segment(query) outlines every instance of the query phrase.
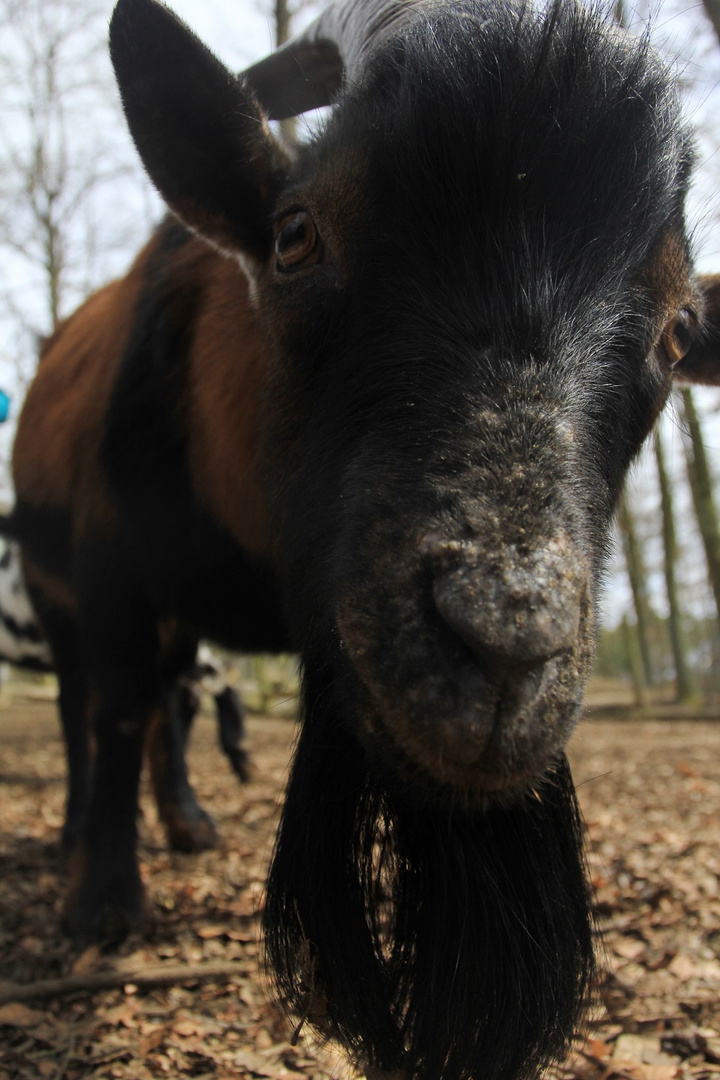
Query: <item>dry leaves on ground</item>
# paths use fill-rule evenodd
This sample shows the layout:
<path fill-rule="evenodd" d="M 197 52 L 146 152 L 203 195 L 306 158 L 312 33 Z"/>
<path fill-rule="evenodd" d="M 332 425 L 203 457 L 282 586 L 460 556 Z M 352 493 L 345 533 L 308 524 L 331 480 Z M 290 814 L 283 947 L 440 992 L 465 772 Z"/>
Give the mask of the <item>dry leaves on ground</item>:
<path fill-rule="evenodd" d="M 292 724 L 274 719 L 250 722 L 250 742 L 256 769 L 252 784 L 241 789 L 219 755 L 211 720 L 201 719 L 190 751 L 191 769 L 199 796 L 216 821 L 222 839 L 217 850 L 192 857 L 169 853 L 147 789 L 142 795 L 141 856 L 149 897 L 148 929 L 110 956 L 93 947 L 76 955 L 57 931 L 62 882 L 56 847 L 64 800 L 63 762 L 53 706 L 29 703 L 0 709 L 0 1080 L 106 1080 L 146 1080 L 150 1078 L 353 1077 L 341 1056 L 302 1037 L 291 1046 L 292 1028 L 273 1005 L 259 963 L 259 919 L 266 868 L 293 737 Z M 605 932 L 604 971 L 590 1029 L 567 1062 L 550 1070 L 558 1080 L 703 1080 L 720 1071 L 720 723 L 627 722 L 585 722 L 570 748 L 590 838 L 589 862 Z M 106 976 L 118 986 L 8 1001 L 8 985 L 60 978 L 86 981 Z M 158 985 L 158 973 L 169 973 L 171 985 Z"/>

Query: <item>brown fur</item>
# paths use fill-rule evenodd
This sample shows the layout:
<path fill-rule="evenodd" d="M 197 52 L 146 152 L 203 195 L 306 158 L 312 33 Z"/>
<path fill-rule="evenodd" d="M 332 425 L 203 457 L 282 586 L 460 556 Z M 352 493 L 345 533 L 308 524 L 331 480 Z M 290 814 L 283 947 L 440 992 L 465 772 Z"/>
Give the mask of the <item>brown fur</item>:
<path fill-rule="evenodd" d="M 265 377 L 266 347 L 249 298 L 247 279 L 236 263 L 194 238 L 172 255 L 165 286 L 181 296 L 185 289 L 202 287 L 203 299 L 189 356 L 192 410 L 186 419 L 194 490 L 212 515 L 228 529 L 240 545 L 251 554 L 262 555 L 269 548 L 265 508 L 256 474 L 259 398 Z M 140 295 L 146 270 L 158 240 L 154 239 L 143 250 L 127 276 L 96 292 L 75 314 L 62 323 L 43 348 L 41 362 L 20 417 L 13 456 L 13 471 L 18 497 L 30 505 L 68 509 L 73 513 L 75 540 L 111 530 L 115 519 L 112 499 L 99 466 L 99 447 L 109 400 Z"/>
<path fill-rule="evenodd" d="M 65 582 L 56 576 L 45 571 L 23 552 L 22 561 L 24 579 L 29 591 L 35 595 L 39 594 L 46 598 L 48 605 L 65 611 L 69 614 L 74 614 L 77 607 L 77 600 L 75 595 Z"/>
<path fill-rule="evenodd" d="M 217 521 L 225 524 L 239 545 L 251 554 L 260 555 L 267 553 L 269 541 L 264 498 L 257 476 L 259 401 L 265 379 L 267 359 L 266 346 L 259 330 L 249 297 L 247 280 L 237 264 L 204 247 L 199 268 L 207 280 L 207 299 L 199 314 L 191 356 L 190 393 L 191 411 L 187 419 L 191 469 L 195 494 Z"/>
<path fill-rule="evenodd" d="M 112 283 L 93 295 L 75 314 L 61 323 L 42 351 L 41 362 L 19 419 L 13 454 L 13 472 L 17 494 L 31 505 L 78 509 L 75 524 L 76 537 L 83 537 L 91 527 L 110 527 L 113 515 L 109 497 L 99 467 L 98 457 L 100 433 L 128 327 L 131 323 L 141 284 L 146 248 L 125 279 Z"/>

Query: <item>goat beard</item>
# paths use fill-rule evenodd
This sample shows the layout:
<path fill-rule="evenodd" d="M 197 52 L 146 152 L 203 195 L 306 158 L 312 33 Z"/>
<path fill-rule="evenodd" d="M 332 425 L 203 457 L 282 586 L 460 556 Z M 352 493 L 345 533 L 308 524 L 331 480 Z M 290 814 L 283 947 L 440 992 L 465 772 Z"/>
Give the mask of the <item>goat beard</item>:
<path fill-rule="evenodd" d="M 325 1038 L 336 1037 L 359 1064 L 410 1078 L 518 1080 L 532 1075 L 565 1050 L 580 1020 L 594 966 L 590 896 L 584 862 L 580 816 L 568 762 L 563 754 L 537 786 L 508 804 L 448 805 L 409 790 L 372 767 L 356 738 L 339 683 L 321 675 L 330 669 L 315 665 L 304 681 L 304 718 L 271 867 L 264 918 L 267 964 L 281 1003 L 303 1023 L 308 1022 Z"/>

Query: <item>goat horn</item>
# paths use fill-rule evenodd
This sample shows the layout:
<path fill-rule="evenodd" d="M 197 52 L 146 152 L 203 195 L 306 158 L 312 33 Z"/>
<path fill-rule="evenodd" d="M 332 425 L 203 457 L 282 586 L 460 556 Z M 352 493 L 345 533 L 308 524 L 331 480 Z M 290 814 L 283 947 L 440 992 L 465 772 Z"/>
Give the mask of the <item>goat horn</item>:
<path fill-rule="evenodd" d="M 418 0 L 335 0 L 300 34 L 287 42 L 272 54 L 247 69 L 242 73 L 271 119 L 280 120 L 323 106 L 329 105 L 345 80 L 354 81 L 378 41 L 401 26 L 424 1 Z"/>

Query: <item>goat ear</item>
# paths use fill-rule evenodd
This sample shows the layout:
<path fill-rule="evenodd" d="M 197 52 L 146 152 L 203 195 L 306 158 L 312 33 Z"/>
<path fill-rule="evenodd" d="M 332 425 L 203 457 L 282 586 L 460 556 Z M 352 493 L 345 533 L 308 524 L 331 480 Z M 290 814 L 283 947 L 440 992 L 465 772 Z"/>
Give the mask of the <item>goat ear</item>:
<path fill-rule="evenodd" d="M 673 366 L 673 377 L 683 382 L 712 386 L 720 386 L 720 274 L 701 276 L 695 282 L 704 300 L 701 326 L 696 338 L 687 354 Z"/>
<path fill-rule="evenodd" d="M 221 247 L 261 262 L 267 258 L 272 245 L 271 214 L 277 194 L 284 181 L 287 159 L 269 131 L 265 118 L 245 84 L 228 71 L 178 17 L 157 0 L 119 0 L 110 24 L 110 51 L 129 127 L 148 174 L 169 206 L 188 226 Z"/>

